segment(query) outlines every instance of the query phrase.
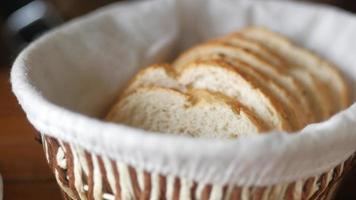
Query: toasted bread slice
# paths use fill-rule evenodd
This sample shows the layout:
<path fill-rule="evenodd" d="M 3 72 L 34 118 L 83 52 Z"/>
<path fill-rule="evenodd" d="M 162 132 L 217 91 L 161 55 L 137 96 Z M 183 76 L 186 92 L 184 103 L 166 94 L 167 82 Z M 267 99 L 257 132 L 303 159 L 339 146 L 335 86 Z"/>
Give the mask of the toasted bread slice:
<path fill-rule="evenodd" d="M 106 119 L 110 121 L 117 122 L 151 131 L 166 133 L 189 135 L 195 137 L 220 138 L 231 138 L 239 136 L 245 136 L 258 133 L 265 130 L 251 112 L 239 105 L 237 101 L 220 94 L 213 94 L 205 90 L 189 90 L 185 93 L 180 92 L 169 88 L 153 87 L 140 87 L 122 98 L 112 109 Z"/>
<path fill-rule="evenodd" d="M 295 66 L 302 68 L 314 75 L 320 81 L 331 91 L 332 95 L 332 104 L 334 105 L 332 108 L 332 114 L 336 113 L 336 112 L 349 106 L 350 102 L 350 92 L 346 82 L 339 71 L 331 64 L 327 61 L 321 58 L 315 54 L 309 51 L 294 44 L 290 40 L 283 36 L 277 33 L 273 32 L 261 27 L 251 27 L 243 30 L 239 33 L 242 34 L 246 37 L 260 42 L 282 56 Z"/>

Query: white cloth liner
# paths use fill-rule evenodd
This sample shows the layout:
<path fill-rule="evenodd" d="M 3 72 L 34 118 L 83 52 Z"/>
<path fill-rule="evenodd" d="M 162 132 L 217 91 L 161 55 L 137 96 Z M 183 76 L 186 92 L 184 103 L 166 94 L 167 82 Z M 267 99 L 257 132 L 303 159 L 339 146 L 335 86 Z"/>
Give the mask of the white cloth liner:
<path fill-rule="evenodd" d="M 140 67 L 166 59 L 181 50 L 206 39 L 231 32 L 246 25 L 262 25 L 283 33 L 297 40 L 300 44 L 312 49 L 336 63 L 348 77 L 354 94 L 356 87 L 356 19 L 353 15 L 334 8 L 285 1 L 183 0 L 158 0 L 115 4 L 73 21 L 45 35 L 25 49 L 15 61 L 11 75 L 13 90 L 31 123 L 42 133 L 79 145 L 88 150 L 147 170 L 184 177 L 205 183 L 249 185 L 268 185 L 296 180 L 319 174 L 332 168 L 350 156 L 356 149 L 356 134 L 353 129 L 356 124 L 356 104 L 322 123 L 310 125 L 297 134 L 273 133 L 235 140 L 196 139 L 183 136 L 151 133 L 122 125 L 109 123 L 100 120 L 116 97 L 118 91 Z"/>

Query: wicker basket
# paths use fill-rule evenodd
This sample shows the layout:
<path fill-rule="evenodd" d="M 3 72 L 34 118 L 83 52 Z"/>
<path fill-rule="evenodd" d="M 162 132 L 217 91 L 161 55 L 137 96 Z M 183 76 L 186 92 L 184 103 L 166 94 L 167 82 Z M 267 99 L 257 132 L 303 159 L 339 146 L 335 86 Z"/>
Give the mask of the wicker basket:
<path fill-rule="evenodd" d="M 105 200 L 118 199 L 138 199 L 142 200 L 155 199 L 172 199 L 176 200 L 195 199 L 216 199 L 237 200 L 241 199 L 250 200 L 274 200 L 278 199 L 293 200 L 329 200 L 335 195 L 335 191 L 345 175 L 352 167 L 356 160 L 355 154 L 347 160 L 331 170 L 316 176 L 290 183 L 274 185 L 267 187 L 244 187 L 233 185 L 221 185 L 203 184 L 190 180 L 186 180 L 179 177 L 165 176 L 155 173 L 151 173 L 111 160 L 106 157 L 90 153 L 77 146 L 62 142 L 50 137 L 44 136 L 43 141 L 44 149 L 47 160 L 63 193 L 65 199 L 76 200 L 93 199 L 97 200 L 101 199 Z"/>
<path fill-rule="evenodd" d="M 156 134 L 137 129 L 100 120 L 115 100 L 118 91 L 140 67 L 164 58 L 199 41 L 245 26 L 255 15 L 256 23 L 268 26 L 297 39 L 339 64 L 343 72 L 348 75 L 356 89 L 355 45 L 351 45 L 356 28 L 356 18 L 325 7 L 317 12 L 334 18 L 319 18 L 322 31 L 329 30 L 337 35 L 339 25 L 345 25 L 342 32 L 345 37 L 339 40 L 333 40 L 334 35 L 324 38 L 327 42 L 322 41 L 323 37 L 314 37 L 319 33 L 307 28 L 315 23 L 315 8 L 286 1 L 231 1 L 203 0 L 156 0 L 113 5 L 76 20 L 42 37 L 24 50 L 15 61 L 11 76 L 13 90 L 29 120 L 41 134 L 47 160 L 66 199 L 84 200 L 89 199 L 120 199 L 124 200 L 147 199 L 185 200 L 190 199 L 211 199 L 274 200 L 287 199 L 294 200 L 331 199 L 340 182 L 354 162 L 356 136 L 352 131 L 356 122 L 356 104 L 323 123 L 310 125 L 297 134 L 272 133 L 232 140 L 213 140 L 164 134 Z M 308 23 L 293 23 L 298 14 L 294 9 L 302 10 Z M 197 13 L 194 19 L 200 22 L 192 24 L 189 17 L 185 17 L 190 13 Z M 333 54 L 337 47 L 344 54 Z M 339 16 L 343 23 L 336 21 L 335 15 Z M 203 6 L 210 6 L 201 12 Z M 266 12 L 262 15 L 255 10 Z M 208 16 L 206 10 L 214 14 Z M 223 14 L 224 19 L 218 17 Z M 222 7 L 217 6 L 222 2 Z"/>

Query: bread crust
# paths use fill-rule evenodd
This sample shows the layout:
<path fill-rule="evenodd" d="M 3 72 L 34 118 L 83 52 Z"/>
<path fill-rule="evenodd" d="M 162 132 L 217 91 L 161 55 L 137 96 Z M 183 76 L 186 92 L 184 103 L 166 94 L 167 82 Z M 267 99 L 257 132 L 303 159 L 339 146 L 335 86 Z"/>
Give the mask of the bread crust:
<path fill-rule="evenodd" d="M 127 93 L 134 90 L 135 88 L 145 86 L 157 86 L 166 87 L 166 85 L 161 85 L 154 81 L 150 83 L 147 81 L 142 82 L 141 80 L 146 76 L 150 76 L 149 73 L 161 70 L 166 73 L 167 79 L 177 80 L 177 85 L 181 85 L 185 88 L 174 88 L 181 91 L 186 91 L 189 86 L 182 82 L 181 78 L 187 70 L 192 68 L 196 68 L 202 65 L 223 68 L 229 73 L 238 75 L 254 88 L 259 92 L 261 91 L 262 95 L 267 99 L 269 106 L 276 114 L 279 118 L 281 124 L 278 129 L 281 130 L 292 131 L 297 129 L 290 126 L 289 118 L 290 116 L 286 110 L 272 94 L 262 86 L 261 82 L 257 82 L 252 76 L 242 70 L 232 66 L 232 65 L 222 60 L 210 60 L 208 61 L 196 61 L 192 62 L 185 66 L 181 68 L 181 70 L 177 72 L 174 71 L 175 69 L 166 65 L 158 66 L 160 65 L 155 65 L 147 68 L 141 71 L 133 78 L 131 83 L 125 93 Z M 136 83 L 141 81 L 141 84 Z M 205 88 L 209 90 L 209 87 Z M 263 121 L 262 119 L 258 121 Z M 263 123 L 266 124 L 266 122 Z"/>
<path fill-rule="evenodd" d="M 251 52 L 258 56 L 261 59 L 277 67 L 284 72 L 286 69 L 287 71 L 289 66 L 285 64 L 284 60 L 272 51 L 271 51 L 267 48 L 259 43 L 244 36 L 240 34 L 234 33 L 235 34 L 230 34 L 217 39 L 216 41 L 218 41 L 228 45 L 237 47 L 242 48 Z"/>
<path fill-rule="evenodd" d="M 333 65 L 311 52 L 296 45 L 284 36 L 260 27 L 249 27 L 235 33 L 203 43 L 191 48 L 179 56 L 172 64 L 160 64 L 152 65 L 139 71 L 130 81 L 115 105 L 105 119 L 115 121 L 117 113 L 126 106 L 128 110 L 133 109 L 134 114 L 138 112 L 139 120 L 149 119 L 145 125 L 151 128 L 150 121 L 161 130 L 162 128 L 157 120 L 163 120 L 167 131 L 180 132 L 175 127 L 190 127 L 188 132 L 195 130 L 203 135 L 212 128 L 217 132 L 228 133 L 232 130 L 256 130 L 256 132 L 262 132 L 274 129 L 282 131 L 293 132 L 304 128 L 307 124 L 324 120 L 350 104 L 350 90 L 345 80 Z M 227 129 L 216 129 L 215 120 L 201 110 L 190 111 L 188 115 L 183 114 L 185 110 L 216 105 L 226 106 L 219 113 L 216 107 L 208 112 L 231 117 L 238 124 L 226 121 Z M 183 124 L 171 126 L 173 121 L 166 121 L 166 111 L 171 112 L 170 103 L 180 105 L 177 120 L 183 120 Z M 149 104 L 154 107 L 142 107 L 138 110 L 131 106 L 138 103 L 139 107 L 147 103 L 142 97 L 138 102 L 131 98 L 139 94 L 148 94 L 153 92 L 159 94 L 155 100 L 149 98 Z M 148 112 L 155 113 L 158 109 L 167 109 L 155 118 L 139 114 L 142 108 Z M 214 127 L 206 126 L 199 123 L 190 126 L 190 117 L 197 120 L 204 119 L 210 122 Z M 155 103 L 156 100 L 169 102 L 164 106 Z M 238 126 L 227 126 L 228 122 Z M 242 119 L 234 118 L 234 113 Z M 173 111 L 179 107 L 172 107 Z M 183 108 L 181 102 L 185 102 Z M 128 117 L 122 114 L 123 118 Z"/>
<path fill-rule="evenodd" d="M 304 89 L 301 85 L 301 83 L 291 76 L 279 70 L 273 65 L 270 64 L 254 54 L 250 52 L 245 51 L 244 49 L 223 44 L 216 42 L 196 46 L 184 53 L 174 61 L 173 65 L 178 71 L 180 66 L 189 61 L 186 60 L 194 60 L 198 59 L 202 57 L 216 55 L 223 55 L 227 56 L 225 52 L 231 53 L 235 52 L 242 53 L 248 56 L 252 59 L 258 64 L 249 62 L 245 60 L 241 59 L 241 56 L 235 55 L 233 56 L 229 55 L 229 57 L 239 60 L 248 64 L 253 67 L 260 72 L 264 74 L 269 78 L 274 80 L 280 84 L 285 86 L 291 92 L 295 93 L 300 98 L 307 99 Z M 311 116 L 307 116 L 308 118 L 312 118 Z M 307 105 L 306 108 L 310 108 Z M 301 101 L 307 101 L 303 100 Z"/>
<path fill-rule="evenodd" d="M 285 60 L 276 53 L 258 42 L 250 39 L 242 35 L 243 34 L 234 33 L 217 40 L 229 45 L 246 49 L 254 53 L 260 57 L 263 61 L 268 63 L 272 65 L 278 66 L 279 69 L 283 68 L 282 72 L 286 73 L 291 67 Z M 295 80 L 293 88 L 287 87 L 272 79 L 278 87 L 282 87 L 287 91 L 283 93 L 288 93 L 288 97 L 292 103 L 288 103 L 289 107 L 292 107 L 298 118 L 299 123 L 301 128 L 308 124 L 316 121 L 316 116 L 312 112 L 312 105 L 309 101 L 308 97 L 302 94 L 304 93 L 304 89 L 302 83 L 296 79 Z"/>
<path fill-rule="evenodd" d="M 184 66 L 180 68 L 178 80 L 182 82 L 182 76 L 189 70 L 195 70 L 198 68 L 219 68 L 223 70 L 228 74 L 246 82 L 252 89 L 253 87 L 254 92 L 258 93 L 266 100 L 265 104 L 270 108 L 273 113 L 278 119 L 279 123 L 277 129 L 282 130 L 288 131 L 292 131 L 296 130 L 296 126 L 294 128 L 290 122 L 291 121 L 287 111 L 277 99 L 249 74 L 237 67 L 235 67 L 231 64 L 222 59 L 213 59 L 211 60 L 201 60 L 193 61 Z"/>
<path fill-rule="evenodd" d="M 315 118 L 310 109 L 312 105 L 309 105 L 308 98 L 304 88 L 303 88 L 301 83 L 293 77 L 285 73 L 280 69 L 264 60 L 256 53 L 252 51 L 246 51 L 246 49 L 234 46 L 223 44 L 216 40 L 213 42 L 205 43 L 192 48 L 183 54 L 175 61 L 173 66 L 179 71 L 182 66 L 186 65 L 189 61 L 201 59 L 205 57 L 220 57 L 224 56 L 230 59 L 239 60 L 242 62 L 247 63 L 249 67 L 253 68 L 270 79 L 275 81 L 279 85 L 284 87 L 288 91 L 289 99 L 294 103 L 288 103 L 292 105 L 292 109 L 297 106 L 299 108 L 296 114 L 292 113 L 292 121 L 290 123 L 294 124 L 294 127 L 298 127 L 295 129 L 303 128 L 307 123 L 314 122 L 314 118 Z M 248 55 L 249 59 L 243 59 L 241 58 Z M 297 115 L 297 119 L 293 115 Z"/>
<path fill-rule="evenodd" d="M 332 113 L 333 114 L 339 111 L 339 110 L 347 108 L 350 104 L 350 90 L 345 79 L 341 74 L 341 73 L 334 65 L 307 49 L 298 46 L 290 40 L 284 36 L 278 33 L 270 31 L 262 27 L 249 27 L 244 29 L 240 33 L 249 38 L 261 41 L 265 41 L 268 39 L 269 43 L 266 42 L 266 45 L 272 46 L 270 45 L 278 46 L 280 50 L 283 47 L 283 52 L 287 55 L 297 54 L 299 60 L 303 61 L 305 63 L 296 63 L 298 67 L 300 67 L 306 70 L 312 74 L 322 82 L 332 95 L 332 100 L 333 104 Z"/>

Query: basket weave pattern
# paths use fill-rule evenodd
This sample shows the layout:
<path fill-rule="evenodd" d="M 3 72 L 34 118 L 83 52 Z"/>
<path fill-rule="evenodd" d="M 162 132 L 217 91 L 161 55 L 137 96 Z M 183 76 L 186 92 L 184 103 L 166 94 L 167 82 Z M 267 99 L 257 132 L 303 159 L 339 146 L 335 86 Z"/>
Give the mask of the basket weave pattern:
<path fill-rule="evenodd" d="M 176 200 L 180 199 L 184 200 L 189 199 L 217 199 L 236 200 L 240 199 L 267 200 L 281 199 L 294 200 L 330 199 L 333 195 L 334 191 L 344 176 L 351 168 L 356 156 L 354 155 L 347 160 L 331 170 L 318 176 L 286 184 L 282 184 L 266 187 L 247 187 L 227 185 L 220 185 L 202 184 L 192 181 L 185 180 L 182 178 L 170 176 L 165 176 L 155 173 L 151 173 L 134 168 L 121 163 L 116 162 L 105 157 L 89 153 L 80 148 L 50 137 L 44 136 L 43 141 L 44 148 L 47 160 L 63 193 L 65 199 L 72 200 L 98 200 L 138 199 L 142 200 L 149 199 L 172 199 Z"/>

